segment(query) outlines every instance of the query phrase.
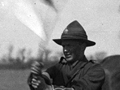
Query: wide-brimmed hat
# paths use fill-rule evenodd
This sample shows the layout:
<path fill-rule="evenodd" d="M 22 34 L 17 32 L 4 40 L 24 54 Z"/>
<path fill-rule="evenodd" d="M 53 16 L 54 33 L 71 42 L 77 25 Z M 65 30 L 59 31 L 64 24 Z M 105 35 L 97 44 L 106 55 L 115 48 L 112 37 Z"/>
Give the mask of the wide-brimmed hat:
<path fill-rule="evenodd" d="M 54 40 L 57 44 L 61 45 L 63 40 L 79 40 L 86 43 L 87 46 L 92 46 L 96 44 L 94 41 L 92 41 L 88 40 L 88 37 L 84 29 L 80 24 L 79 22 L 75 20 L 76 21 L 71 22 L 63 32 L 61 36 L 61 39 L 53 39 L 53 42 Z"/>

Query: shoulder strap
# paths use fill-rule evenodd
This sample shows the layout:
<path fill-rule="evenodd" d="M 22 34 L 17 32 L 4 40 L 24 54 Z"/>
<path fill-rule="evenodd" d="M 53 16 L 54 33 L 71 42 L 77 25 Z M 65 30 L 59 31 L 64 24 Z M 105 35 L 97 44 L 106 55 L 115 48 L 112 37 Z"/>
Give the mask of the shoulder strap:
<path fill-rule="evenodd" d="M 89 63 L 88 62 L 86 63 L 80 68 L 75 72 L 66 84 L 65 86 L 69 86 L 68 85 L 76 76 L 85 65 Z"/>

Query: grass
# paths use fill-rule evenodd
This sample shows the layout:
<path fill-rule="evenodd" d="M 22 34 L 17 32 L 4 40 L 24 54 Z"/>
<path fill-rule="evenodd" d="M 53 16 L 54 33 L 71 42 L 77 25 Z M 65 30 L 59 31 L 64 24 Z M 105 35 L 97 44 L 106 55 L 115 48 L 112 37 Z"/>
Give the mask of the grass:
<path fill-rule="evenodd" d="M 0 90 L 30 90 L 27 84 L 27 79 L 29 75 L 30 71 L 31 70 L 0 70 Z"/>

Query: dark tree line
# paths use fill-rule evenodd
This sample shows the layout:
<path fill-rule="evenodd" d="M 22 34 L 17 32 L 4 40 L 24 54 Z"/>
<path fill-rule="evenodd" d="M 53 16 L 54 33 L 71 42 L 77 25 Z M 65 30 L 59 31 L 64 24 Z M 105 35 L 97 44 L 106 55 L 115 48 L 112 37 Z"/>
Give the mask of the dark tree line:
<path fill-rule="evenodd" d="M 29 49 L 28 56 L 27 58 L 25 55 L 26 51 L 27 52 L 26 48 L 22 48 L 18 50 L 16 58 L 13 57 L 12 54 L 14 50 L 13 44 L 12 46 L 11 44 L 8 48 L 8 54 L 4 55 L 1 59 L 0 68 L 3 69 L 29 69 L 34 61 L 43 62 L 45 64 L 45 68 L 46 68 L 56 63 L 57 62 L 59 58 L 56 56 L 61 56 L 59 55 L 55 56 L 51 58 L 49 56 L 52 52 L 51 50 L 47 49 L 44 50 L 44 52 L 41 52 L 41 50 L 38 50 L 38 54 L 37 57 L 35 57 L 31 56 L 32 51 L 30 50 Z M 61 54 L 59 51 L 58 54 Z M 52 59 L 53 59 L 53 61 L 49 60 Z"/>
<path fill-rule="evenodd" d="M 18 50 L 17 57 L 15 58 L 13 58 L 12 54 L 14 50 L 14 46 L 12 45 L 11 44 L 8 48 L 8 54 L 3 56 L 4 57 L 0 59 L 2 59 L 1 61 L 4 63 L 0 63 L 0 68 L 5 69 L 28 69 L 32 66 L 31 65 L 34 61 L 43 62 L 45 67 L 45 68 L 49 67 L 54 64 L 57 63 L 62 55 L 62 52 L 57 52 L 56 55 L 55 55 L 52 57 L 50 57 L 50 55 L 52 52 L 51 50 L 47 49 L 44 50 L 44 52 L 39 49 L 38 52 L 38 53 L 37 57 L 32 57 L 31 55 L 32 51 L 30 50 L 29 49 L 28 56 L 28 57 L 25 56 L 26 51 L 27 52 L 26 48 L 22 48 Z M 88 58 L 89 60 L 91 59 L 96 63 L 100 63 L 106 56 L 107 55 L 106 52 L 98 52 L 94 55 L 90 55 Z M 27 59 L 27 62 L 26 60 Z"/>

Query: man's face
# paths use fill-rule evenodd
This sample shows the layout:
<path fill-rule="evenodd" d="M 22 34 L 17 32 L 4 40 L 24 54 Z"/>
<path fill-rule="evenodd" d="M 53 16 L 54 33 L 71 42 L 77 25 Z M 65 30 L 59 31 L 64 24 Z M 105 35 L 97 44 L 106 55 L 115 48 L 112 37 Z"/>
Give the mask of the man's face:
<path fill-rule="evenodd" d="M 83 57 L 85 48 L 85 44 L 82 44 L 84 43 L 76 40 L 63 40 L 62 43 L 63 48 L 63 52 L 65 56 L 67 61 L 72 62 L 78 60 L 82 57 Z"/>

